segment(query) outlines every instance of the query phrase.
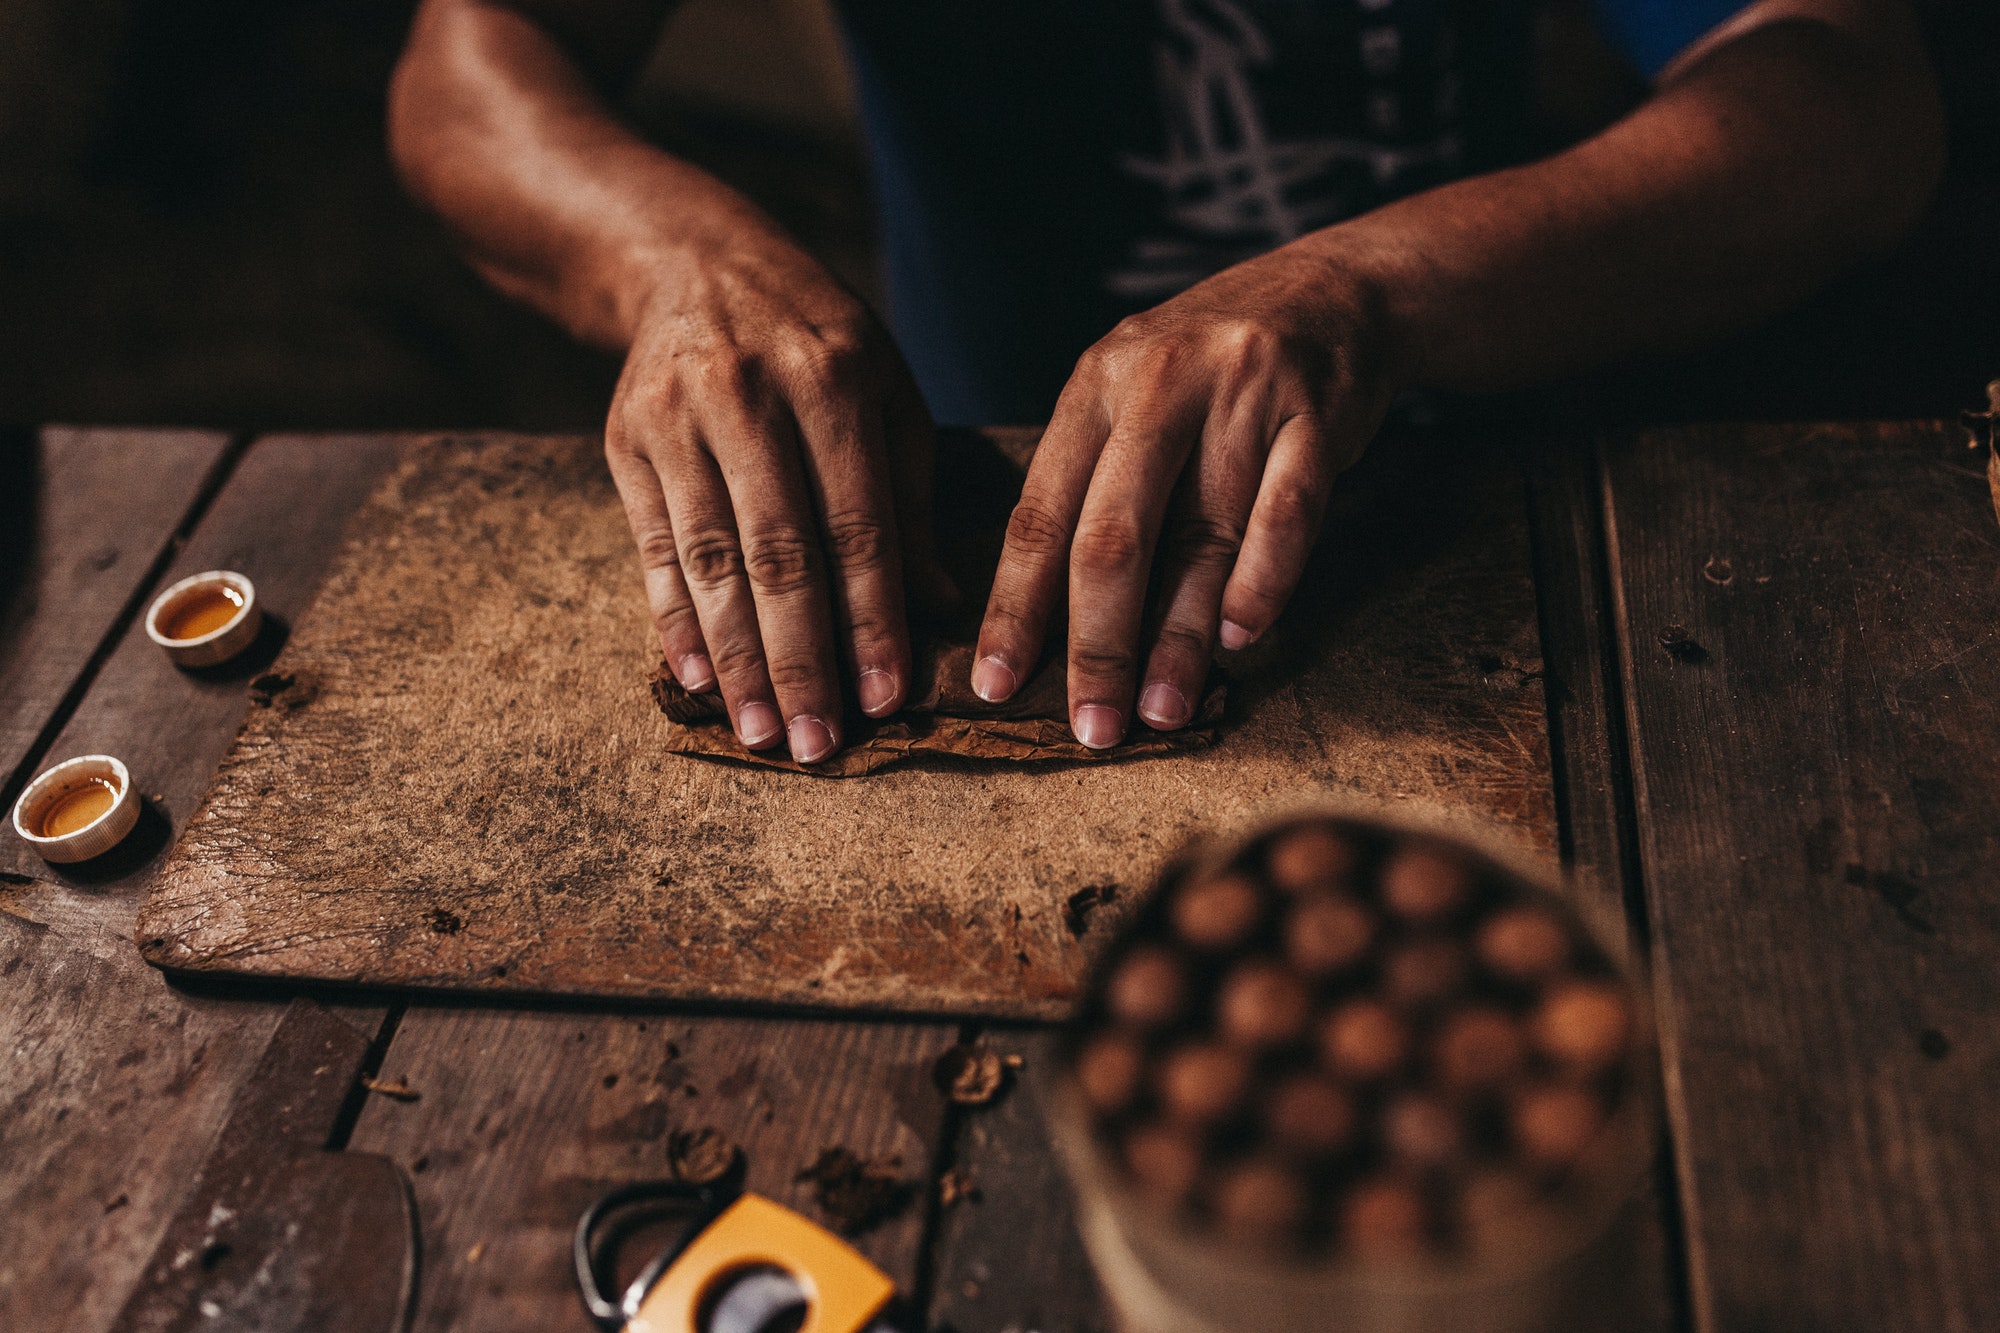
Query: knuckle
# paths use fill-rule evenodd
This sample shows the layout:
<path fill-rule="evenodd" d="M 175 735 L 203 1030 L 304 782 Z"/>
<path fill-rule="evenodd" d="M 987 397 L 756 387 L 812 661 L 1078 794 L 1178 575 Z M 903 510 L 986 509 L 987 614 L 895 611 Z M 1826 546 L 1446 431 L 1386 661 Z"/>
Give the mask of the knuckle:
<path fill-rule="evenodd" d="M 782 693 L 795 693 L 807 690 L 817 685 L 822 677 L 817 665 L 809 659 L 787 656 L 773 659 L 768 666 L 769 678 L 774 689 Z"/>
<path fill-rule="evenodd" d="M 753 692 L 764 671 L 764 660 L 761 646 L 754 637 L 744 636 L 711 645 L 711 662 L 719 678 L 735 682 L 744 687 L 744 692 Z"/>
<path fill-rule="evenodd" d="M 1008 546 L 1028 555 L 1047 557 L 1059 554 L 1066 546 L 1069 535 L 1066 525 L 1054 514 L 1040 504 L 1024 497 L 1013 509 L 1008 522 L 1006 539 Z"/>
<path fill-rule="evenodd" d="M 654 618 L 656 626 L 661 633 L 676 642 L 691 645 L 699 645 L 702 639 L 698 618 L 693 607 L 683 601 L 675 600 L 656 610 Z"/>
<path fill-rule="evenodd" d="M 1102 575 L 1122 575 L 1131 572 L 1141 561 L 1144 551 L 1144 538 L 1136 526 L 1125 520 L 1099 520 L 1079 527 L 1072 548 L 1072 566 L 1082 573 Z"/>
<path fill-rule="evenodd" d="M 679 551 L 672 531 L 664 526 L 652 525 L 638 535 L 636 541 L 642 567 L 646 569 L 676 569 L 680 563 Z"/>
<path fill-rule="evenodd" d="M 825 525 L 828 544 L 833 559 L 846 569 L 874 569 L 888 564 L 895 550 L 895 539 L 891 527 L 877 515 L 862 510 L 828 515 Z"/>
<path fill-rule="evenodd" d="M 744 567 L 752 585 L 758 592 L 781 596 L 801 592 L 812 585 L 816 572 L 818 550 L 811 537 L 797 528 L 782 527 L 754 534 L 747 541 L 743 555 Z"/>
<path fill-rule="evenodd" d="M 1169 659 L 1175 661 L 1201 662 L 1206 660 L 1212 650 L 1209 637 L 1185 625 L 1171 623 L 1162 626 L 1158 632 L 1157 647 Z"/>
<path fill-rule="evenodd" d="M 739 577 L 744 567 L 743 552 L 734 534 L 719 530 L 691 535 L 683 543 L 678 556 L 685 576 L 691 585 L 706 589 L 717 587 Z"/>
<path fill-rule="evenodd" d="M 803 342 L 789 353 L 789 369 L 794 380 L 809 385 L 823 385 L 837 393 L 852 390 L 866 381 L 869 368 L 869 354 L 865 343 L 859 336 L 837 331 Z"/>
<path fill-rule="evenodd" d="M 744 402 L 752 396 L 755 368 L 746 356 L 734 350 L 714 350 L 704 349 L 686 353 L 680 358 L 683 363 L 682 372 L 688 383 L 709 398 Z"/>
<path fill-rule="evenodd" d="M 1067 659 L 1072 670 L 1087 678 L 1097 680 L 1116 680 L 1131 677 L 1136 667 L 1136 658 L 1131 650 L 1113 645 L 1085 642 L 1071 644 Z"/>
<path fill-rule="evenodd" d="M 1309 531 L 1317 526 L 1324 504 L 1320 487 L 1308 478 L 1294 477 L 1274 478 L 1264 501 L 1269 520 L 1275 526 L 1286 531 Z"/>
<path fill-rule="evenodd" d="M 1242 527 L 1208 515 L 1183 515 L 1172 521 L 1169 538 L 1176 557 L 1185 566 L 1210 568 L 1231 563 L 1240 548 L 1243 538 Z"/>

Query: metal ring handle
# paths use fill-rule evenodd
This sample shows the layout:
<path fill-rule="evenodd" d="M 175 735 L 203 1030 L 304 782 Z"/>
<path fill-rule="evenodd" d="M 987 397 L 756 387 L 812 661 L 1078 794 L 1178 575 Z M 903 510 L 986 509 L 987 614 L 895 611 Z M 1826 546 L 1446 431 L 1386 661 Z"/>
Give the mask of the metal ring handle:
<path fill-rule="evenodd" d="M 621 1333 L 638 1301 L 678 1255 L 738 1193 L 737 1182 L 728 1180 L 699 1186 L 673 1181 L 641 1181 L 622 1186 L 600 1197 L 580 1218 L 573 1237 L 573 1263 L 579 1291 L 588 1316 L 604 1333 Z M 596 1249 L 597 1232 L 608 1216 L 639 1201 L 681 1200 L 695 1204 L 692 1220 L 680 1242 L 652 1260 L 620 1301 L 612 1299 L 605 1291 L 608 1274 L 598 1264 Z"/>

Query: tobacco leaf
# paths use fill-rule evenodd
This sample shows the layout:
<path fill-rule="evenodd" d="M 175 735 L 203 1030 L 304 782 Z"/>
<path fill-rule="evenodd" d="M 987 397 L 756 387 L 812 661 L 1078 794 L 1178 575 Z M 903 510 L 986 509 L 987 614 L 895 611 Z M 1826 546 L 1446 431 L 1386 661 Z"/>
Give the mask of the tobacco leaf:
<path fill-rule="evenodd" d="M 1202 749 L 1215 742 L 1226 702 L 1226 681 L 1219 671 L 1212 674 L 1191 724 L 1175 732 L 1156 732 L 1136 723 L 1125 741 L 1109 750 L 1093 750 L 1076 741 L 1068 724 L 1065 662 L 1059 657 L 1046 663 L 1011 700 L 995 706 L 976 697 L 968 684 L 974 644 L 935 639 L 916 648 L 917 678 L 913 701 L 895 716 L 878 722 L 852 713 L 846 722 L 847 746 L 830 760 L 809 767 L 796 763 L 782 747 L 755 753 L 739 744 L 719 693 L 690 694 L 680 686 L 663 661 L 649 678 L 652 698 L 671 723 L 666 744 L 668 751 L 831 777 L 854 777 L 879 771 L 918 754 L 1015 763 L 1113 761 Z"/>
<path fill-rule="evenodd" d="M 900 1178 L 901 1159 L 866 1160 L 845 1147 L 825 1147 L 812 1164 L 797 1173 L 795 1180 L 812 1184 L 818 1205 L 842 1233 L 852 1236 L 865 1231 L 906 1208 L 916 1192 L 914 1184 Z"/>

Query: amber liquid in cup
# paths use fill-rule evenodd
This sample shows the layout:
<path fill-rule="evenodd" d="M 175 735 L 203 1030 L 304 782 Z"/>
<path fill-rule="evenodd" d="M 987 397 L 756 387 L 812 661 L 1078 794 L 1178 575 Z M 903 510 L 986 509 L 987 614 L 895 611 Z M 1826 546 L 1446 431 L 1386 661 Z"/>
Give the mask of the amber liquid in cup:
<path fill-rule="evenodd" d="M 221 586 L 199 589 L 175 607 L 163 620 L 161 630 L 167 638 L 180 641 L 197 639 L 224 628 L 242 613 L 245 603 L 244 596 L 233 587 Z"/>
<path fill-rule="evenodd" d="M 119 794 L 117 786 L 107 778 L 93 777 L 84 785 L 65 794 L 52 804 L 40 821 L 39 836 L 51 838 L 66 836 L 80 831 L 94 823 L 110 811 Z"/>

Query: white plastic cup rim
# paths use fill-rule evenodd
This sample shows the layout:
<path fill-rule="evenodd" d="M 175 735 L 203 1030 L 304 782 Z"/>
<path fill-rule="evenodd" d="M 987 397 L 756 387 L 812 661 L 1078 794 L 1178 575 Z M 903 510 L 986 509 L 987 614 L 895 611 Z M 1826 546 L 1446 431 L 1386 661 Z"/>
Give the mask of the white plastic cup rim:
<path fill-rule="evenodd" d="M 262 615 L 253 585 L 247 577 L 234 571 L 212 570 L 192 575 L 171 585 L 154 599 L 144 620 L 146 635 L 175 661 L 184 666 L 202 666 L 218 664 L 242 651 L 254 640 L 261 625 Z M 195 592 L 212 587 L 226 588 L 242 599 L 236 614 L 225 624 L 205 634 L 187 639 L 170 638 L 162 630 L 161 621 Z"/>
<path fill-rule="evenodd" d="M 123 840 L 136 824 L 140 808 L 126 764 L 111 755 L 84 755 L 53 766 L 36 777 L 21 794 L 11 813 L 16 833 L 50 863 L 69 863 L 87 860 L 106 852 Z M 49 805 L 90 780 L 109 778 L 117 789 L 111 807 L 85 827 L 59 836 L 45 836 L 36 831 Z"/>

